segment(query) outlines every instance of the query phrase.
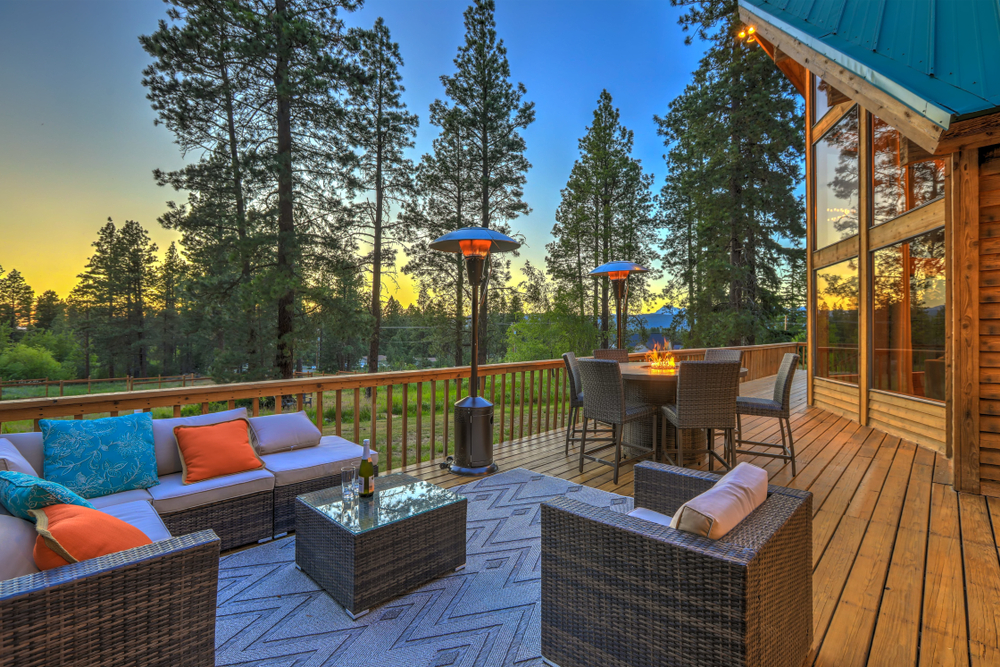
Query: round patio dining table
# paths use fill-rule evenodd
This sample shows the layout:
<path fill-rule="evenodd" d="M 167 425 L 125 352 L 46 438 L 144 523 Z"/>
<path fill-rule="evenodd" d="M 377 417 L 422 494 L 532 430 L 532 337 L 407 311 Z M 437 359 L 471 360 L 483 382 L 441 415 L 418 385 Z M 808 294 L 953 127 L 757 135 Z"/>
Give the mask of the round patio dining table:
<path fill-rule="evenodd" d="M 626 398 L 630 401 L 641 402 L 657 406 L 670 405 L 676 403 L 676 395 L 678 374 L 676 370 L 669 371 L 653 369 L 649 361 L 640 361 L 620 364 Z M 650 447 L 655 443 L 655 435 L 648 420 L 640 420 L 626 426 L 624 442 L 633 442 Z M 683 429 L 681 433 L 685 452 L 692 452 L 706 447 L 706 432 L 702 429 Z M 662 443 L 660 452 L 676 450 L 674 431 L 672 427 L 666 429 L 666 442 Z M 685 463 L 694 464 L 703 459 L 704 455 L 691 455 L 685 454 Z M 748 373 L 748 369 L 740 368 L 740 377 L 745 378 Z M 662 432 L 662 416 L 660 416 L 658 429 Z"/>

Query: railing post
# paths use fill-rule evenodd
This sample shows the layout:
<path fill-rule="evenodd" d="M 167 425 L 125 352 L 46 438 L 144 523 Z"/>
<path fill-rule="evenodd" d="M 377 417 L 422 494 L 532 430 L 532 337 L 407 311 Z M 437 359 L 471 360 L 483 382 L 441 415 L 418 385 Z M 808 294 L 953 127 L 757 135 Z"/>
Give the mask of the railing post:
<path fill-rule="evenodd" d="M 422 382 L 417 382 L 417 421 L 416 426 L 417 430 L 416 451 L 416 459 L 418 466 L 422 461 L 422 415 L 423 411 L 422 402 Z"/>
<path fill-rule="evenodd" d="M 431 379 L 430 384 L 431 390 L 430 421 L 431 419 L 430 434 L 430 445 L 431 451 L 430 460 L 435 460 L 437 453 L 436 426 L 437 426 L 436 417 L 436 381 Z"/>
<path fill-rule="evenodd" d="M 506 397 L 506 373 L 501 375 L 501 391 L 500 414 L 499 424 L 500 426 L 500 432 L 499 443 L 504 443 L 504 427 L 505 425 L 504 420 Z"/>
<path fill-rule="evenodd" d="M 353 415 L 354 413 L 353 422 L 353 432 L 355 444 L 360 444 L 360 388 L 354 388 Z"/>
<path fill-rule="evenodd" d="M 323 389 L 317 389 L 315 396 L 316 422 L 317 427 L 322 435 L 324 426 L 323 401 Z"/>
<path fill-rule="evenodd" d="M 386 440 L 387 444 L 386 451 L 386 472 L 392 469 L 392 450 L 393 446 L 392 433 L 392 425 L 393 407 L 392 403 L 393 385 L 389 384 L 386 388 L 386 401 L 387 405 L 386 418 Z"/>
<path fill-rule="evenodd" d="M 339 437 L 341 437 L 342 429 L 342 389 L 337 389 L 335 393 L 335 434 Z"/>
<path fill-rule="evenodd" d="M 402 466 L 405 468 L 407 464 L 408 444 L 407 445 L 408 425 L 408 383 L 404 382 L 402 386 L 403 395 L 402 398 L 402 423 L 401 446 Z"/>
<path fill-rule="evenodd" d="M 449 413 L 450 393 L 449 380 L 445 379 L 444 382 L 444 397 L 443 404 L 444 414 L 443 423 L 444 439 L 443 454 L 445 458 L 448 456 L 449 444 Z"/>

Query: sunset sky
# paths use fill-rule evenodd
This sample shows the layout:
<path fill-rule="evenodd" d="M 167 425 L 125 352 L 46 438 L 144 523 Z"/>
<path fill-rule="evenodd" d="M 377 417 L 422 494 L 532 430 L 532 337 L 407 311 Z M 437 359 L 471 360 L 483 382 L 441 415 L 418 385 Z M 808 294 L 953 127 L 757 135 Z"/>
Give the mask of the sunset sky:
<path fill-rule="evenodd" d="M 165 5 L 158 0 L 0 0 L 0 267 L 20 270 L 37 293 L 51 288 L 65 298 L 84 267 L 98 230 L 109 216 L 119 223 L 134 218 L 146 227 L 162 252 L 177 235 L 161 228 L 157 220 L 167 200 L 183 200 L 184 195 L 155 185 L 152 169 L 176 169 L 184 162 L 168 130 L 153 125 L 154 116 L 140 82 L 142 70 L 149 60 L 136 39 L 155 30 L 157 20 L 165 16 Z M 497 0 L 498 32 L 508 49 L 513 79 L 527 85 L 529 100 L 536 102 L 536 122 L 525 131 L 530 163 L 525 197 L 534 212 L 512 223 L 528 240 L 521 257 L 542 266 L 560 196 L 600 92 L 606 87 L 620 108 L 624 125 L 635 131 L 636 151 L 646 170 L 656 173 L 656 191 L 662 186 L 664 150 L 651 116 L 667 112 L 669 101 L 682 92 L 702 53 L 700 45 L 685 47 L 676 11 L 667 0 Z M 427 105 L 444 94 L 438 77 L 454 70 L 452 61 L 464 37 L 462 13 L 469 2 L 446 0 L 369 0 L 361 11 L 344 16 L 348 25 L 369 26 L 381 15 L 401 48 L 406 102 L 422 121 L 412 159 L 428 151 L 437 129 L 427 123 Z M 407 305 L 412 297 L 410 282 L 401 273 L 397 298 Z"/>

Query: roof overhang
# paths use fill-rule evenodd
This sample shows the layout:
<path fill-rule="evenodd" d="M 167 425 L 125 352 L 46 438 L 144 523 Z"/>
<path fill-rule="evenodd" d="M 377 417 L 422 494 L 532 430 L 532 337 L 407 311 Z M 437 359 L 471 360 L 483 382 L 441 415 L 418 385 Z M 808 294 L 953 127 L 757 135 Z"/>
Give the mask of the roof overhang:
<path fill-rule="evenodd" d="M 760 8 L 740 0 L 739 12 L 742 22 L 754 26 L 763 48 L 800 91 L 808 84 L 808 78 L 781 61 L 787 57 L 824 80 L 858 104 L 896 128 L 906 137 L 932 155 L 952 152 L 968 145 L 996 142 L 1000 136 L 1000 114 L 988 112 L 976 118 L 957 120 L 952 111 L 918 95 L 880 72 Z"/>

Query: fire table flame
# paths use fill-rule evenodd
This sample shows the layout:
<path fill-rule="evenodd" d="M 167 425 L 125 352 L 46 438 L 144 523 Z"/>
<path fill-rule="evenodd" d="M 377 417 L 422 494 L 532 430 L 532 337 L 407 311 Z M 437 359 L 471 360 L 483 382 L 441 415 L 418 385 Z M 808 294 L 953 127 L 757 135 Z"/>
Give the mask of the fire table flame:
<path fill-rule="evenodd" d="M 653 349 L 648 352 L 647 359 L 650 363 L 650 366 L 653 370 L 671 372 L 676 372 L 676 364 L 674 356 L 669 350 L 656 343 Z"/>

